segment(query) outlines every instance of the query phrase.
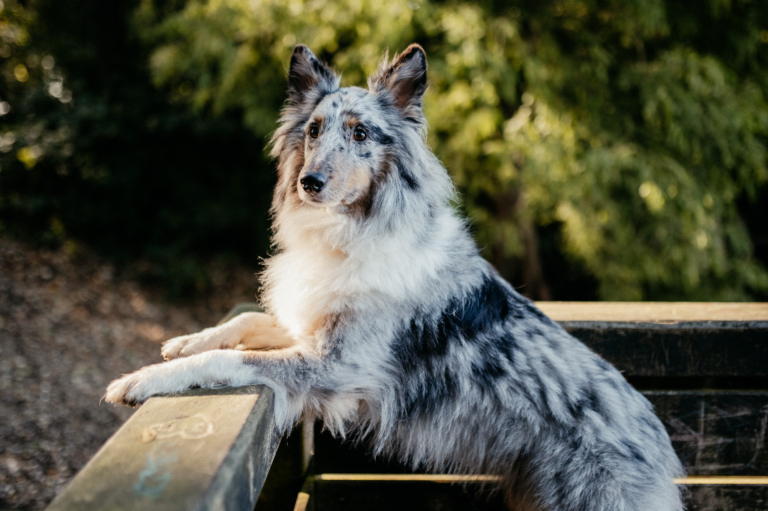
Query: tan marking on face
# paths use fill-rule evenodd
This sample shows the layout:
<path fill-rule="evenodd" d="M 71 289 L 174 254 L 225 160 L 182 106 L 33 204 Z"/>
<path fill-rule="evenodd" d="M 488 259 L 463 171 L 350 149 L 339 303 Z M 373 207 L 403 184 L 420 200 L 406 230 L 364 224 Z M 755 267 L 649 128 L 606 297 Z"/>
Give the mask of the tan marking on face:
<path fill-rule="evenodd" d="M 344 192 L 344 198 L 341 203 L 347 204 L 351 204 L 367 192 L 371 184 L 371 174 L 369 170 L 363 167 L 355 167 L 352 171 L 347 180 Z"/>
<path fill-rule="evenodd" d="M 355 127 L 362 123 L 361 122 L 357 117 L 352 116 L 347 119 L 346 123 L 346 127 L 350 129 Z"/>

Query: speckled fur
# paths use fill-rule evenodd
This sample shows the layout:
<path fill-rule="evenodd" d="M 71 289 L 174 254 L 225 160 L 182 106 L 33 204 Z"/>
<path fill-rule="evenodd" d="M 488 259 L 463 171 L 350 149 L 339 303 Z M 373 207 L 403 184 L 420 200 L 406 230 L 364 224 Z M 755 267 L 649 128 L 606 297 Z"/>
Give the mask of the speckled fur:
<path fill-rule="evenodd" d="M 421 99 L 426 86 L 426 56 L 417 44 L 390 61 L 385 58 L 367 88 L 340 88 L 338 77 L 303 45 L 295 48 L 289 74 L 289 101 L 273 139 L 272 155 L 278 158 L 279 179 L 273 202 L 275 256 L 269 259 L 262 281 L 266 315 L 244 316 L 228 325 L 168 342 L 163 352 L 171 361 L 147 367 L 113 382 L 106 393 L 108 402 L 139 403 L 156 393 L 179 391 L 194 386 L 266 384 L 275 390 L 278 428 L 287 432 L 301 417 L 320 417 L 334 433 L 368 439 L 375 453 L 394 456 L 412 465 L 442 472 L 499 474 L 512 510 L 584 511 L 680 511 L 683 507 L 674 479 L 683 472 L 665 431 L 648 401 L 628 384 L 621 374 L 524 299 L 481 257 L 465 225 L 449 204 L 453 189 L 448 174 L 426 145 Z M 329 178 L 321 193 L 307 194 L 298 182 L 311 171 Z M 260 345 L 253 330 L 280 341 Z M 365 130 L 364 141 L 354 139 L 355 128 Z M 260 351 L 216 348 L 273 348 Z M 314 124 L 318 136 L 309 135 Z"/>

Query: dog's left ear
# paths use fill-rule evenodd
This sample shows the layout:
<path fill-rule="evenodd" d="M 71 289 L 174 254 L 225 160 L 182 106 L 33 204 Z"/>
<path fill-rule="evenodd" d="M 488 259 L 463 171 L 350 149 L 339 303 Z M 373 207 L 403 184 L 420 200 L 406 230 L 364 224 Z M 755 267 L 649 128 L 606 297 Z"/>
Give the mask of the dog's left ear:
<path fill-rule="evenodd" d="M 322 62 L 311 52 L 307 46 L 300 44 L 295 46 L 291 59 L 288 78 L 289 86 L 289 97 L 296 102 L 300 102 L 309 91 L 318 88 L 323 88 L 332 91 L 338 88 L 339 84 L 339 79 L 327 65 Z"/>
<path fill-rule="evenodd" d="M 389 94 L 396 106 L 403 110 L 414 108 L 421 109 L 421 99 L 427 87 L 427 64 L 425 52 L 419 44 L 412 44 L 400 54 L 396 54 L 391 63 L 387 61 L 386 54 L 376 74 L 369 78 L 369 89 L 378 94 L 385 93 Z"/>

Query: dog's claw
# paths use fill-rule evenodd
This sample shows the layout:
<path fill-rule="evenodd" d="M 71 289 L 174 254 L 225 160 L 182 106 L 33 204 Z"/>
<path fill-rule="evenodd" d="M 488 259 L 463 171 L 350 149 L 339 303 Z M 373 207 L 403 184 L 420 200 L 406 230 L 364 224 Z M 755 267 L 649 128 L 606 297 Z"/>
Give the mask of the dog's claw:
<path fill-rule="evenodd" d="M 183 391 L 199 383 L 194 376 L 194 372 L 189 370 L 189 360 L 181 359 L 148 366 L 115 380 L 109 384 L 104 399 L 109 403 L 135 406 L 143 403 L 151 397 L 156 395 Z"/>
<path fill-rule="evenodd" d="M 168 361 L 179 357 L 182 350 L 188 341 L 190 336 L 182 336 L 180 337 L 173 338 L 165 342 L 161 349 L 161 354 L 164 360 Z"/>
<path fill-rule="evenodd" d="M 141 370 L 131 373 L 111 382 L 107 388 L 104 398 L 106 402 L 118 405 L 136 406 L 141 404 L 155 394 L 162 393 L 162 389 L 156 388 L 152 388 L 151 384 L 153 380 L 151 373 L 154 366 L 149 366 Z"/>
<path fill-rule="evenodd" d="M 110 383 L 106 391 L 104 398 L 106 402 L 118 405 L 122 405 L 135 406 L 139 401 L 133 397 L 129 397 L 134 386 L 131 381 L 132 373 Z"/>

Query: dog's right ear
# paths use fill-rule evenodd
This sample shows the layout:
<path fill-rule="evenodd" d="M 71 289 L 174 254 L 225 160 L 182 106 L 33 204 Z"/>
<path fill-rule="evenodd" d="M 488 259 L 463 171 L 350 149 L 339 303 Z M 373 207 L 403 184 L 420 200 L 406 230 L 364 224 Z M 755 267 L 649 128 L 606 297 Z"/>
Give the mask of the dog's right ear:
<path fill-rule="evenodd" d="M 310 51 L 308 47 L 300 44 L 295 46 L 291 60 L 288 78 L 289 84 L 289 95 L 291 99 L 297 102 L 301 101 L 305 95 L 307 91 L 319 87 L 325 88 L 331 90 L 338 88 L 338 77 Z"/>
<path fill-rule="evenodd" d="M 376 73 L 369 78 L 369 89 L 379 94 L 388 93 L 395 105 L 404 111 L 417 112 L 421 110 L 421 99 L 427 87 L 427 66 L 426 55 L 423 48 L 418 44 L 413 43 L 400 54 L 396 54 L 390 63 L 386 53 Z"/>

